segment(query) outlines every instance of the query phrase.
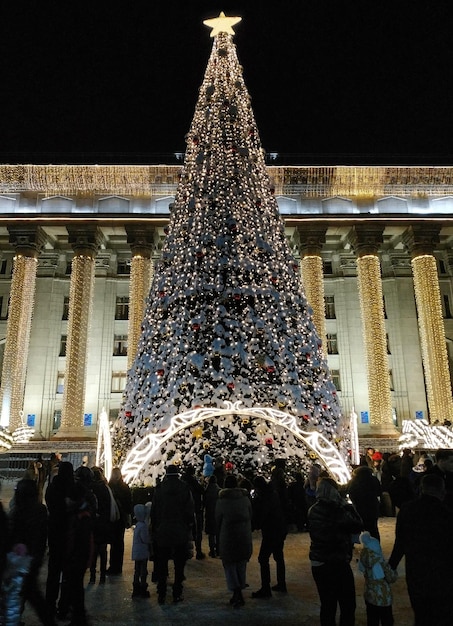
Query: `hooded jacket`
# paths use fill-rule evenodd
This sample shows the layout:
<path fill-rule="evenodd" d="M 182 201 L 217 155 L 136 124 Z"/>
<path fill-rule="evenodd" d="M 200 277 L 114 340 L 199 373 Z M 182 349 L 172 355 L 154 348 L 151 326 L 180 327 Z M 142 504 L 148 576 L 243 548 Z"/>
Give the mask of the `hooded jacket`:
<path fill-rule="evenodd" d="M 387 562 L 384 558 L 380 542 L 366 531 L 360 535 L 360 539 L 362 546 L 359 561 L 359 569 L 364 575 L 365 580 L 364 597 L 368 603 L 377 606 L 390 606 L 392 603 L 392 594 L 390 584 L 396 581 L 397 577 L 397 572 L 391 569 Z"/>
<path fill-rule="evenodd" d="M 134 516 L 136 520 L 136 524 L 134 530 L 132 546 L 132 560 L 137 561 L 147 560 L 149 557 L 149 550 L 150 538 L 147 518 L 148 516 L 148 508 L 142 504 L 136 504 L 134 507 Z"/>

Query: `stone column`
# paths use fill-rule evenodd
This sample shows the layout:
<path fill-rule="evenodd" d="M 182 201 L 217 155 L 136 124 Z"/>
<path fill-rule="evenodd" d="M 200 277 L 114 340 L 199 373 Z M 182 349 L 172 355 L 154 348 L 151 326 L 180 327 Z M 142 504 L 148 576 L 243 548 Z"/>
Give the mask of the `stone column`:
<path fill-rule="evenodd" d="M 436 225 L 413 225 L 405 232 L 403 240 L 411 255 L 411 261 L 418 318 L 422 357 L 424 370 L 430 421 L 442 423 L 446 420 L 453 422 L 453 403 L 441 299 L 436 260 L 433 254 L 434 249 L 440 240 L 440 228 Z"/>
<path fill-rule="evenodd" d="M 145 306 L 145 302 L 150 290 L 153 271 L 152 253 L 154 249 L 154 229 L 131 225 L 126 225 L 127 241 L 130 245 L 132 254 L 129 293 L 128 345 L 127 356 L 127 368 L 130 369 L 136 355 L 138 343 L 141 333 L 141 327 L 144 315 Z"/>
<path fill-rule="evenodd" d="M 350 233 L 350 242 L 357 256 L 357 273 L 367 373 L 369 404 L 370 427 L 372 434 L 394 436 L 397 432 L 392 420 L 392 401 L 390 388 L 384 308 L 380 263 L 378 255 L 379 246 L 383 241 L 383 226 L 375 224 L 365 225 L 355 225 Z"/>
<path fill-rule="evenodd" d="M 305 294 L 309 303 L 313 310 L 313 320 L 317 331 L 322 343 L 324 354 L 327 355 L 325 308 L 323 266 L 321 254 L 322 246 L 325 242 L 326 228 L 312 229 L 299 228 L 299 250 L 301 258 L 301 275 Z"/>
<path fill-rule="evenodd" d="M 101 241 L 101 234 L 97 227 L 84 225 L 83 227 L 75 226 L 68 226 L 68 240 L 74 251 L 71 273 L 65 377 L 61 425 L 54 439 L 75 440 L 84 438 L 83 422 L 84 410 L 89 327 L 91 314 L 95 269 L 95 260 Z"/>
<path fill-rule="evenodd" d="M 15 248 L 6 336 L 0 393 L 1 416 L 0 423 L 12 432 L 22 425 L 22 414 L 31 326 L 34 304 L 38 258 L 41 249 L 45 241 L 45 235 L 40 227 L 12 227 L 8 227 L 9 235 L 9 241 Z"/>

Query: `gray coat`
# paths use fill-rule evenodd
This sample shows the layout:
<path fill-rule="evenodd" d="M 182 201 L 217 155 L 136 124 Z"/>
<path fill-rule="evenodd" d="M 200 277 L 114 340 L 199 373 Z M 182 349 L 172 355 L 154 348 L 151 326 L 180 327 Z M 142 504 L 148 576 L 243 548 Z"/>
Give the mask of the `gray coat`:
<path fill-rule="evenodd" d="M 252 554 L 252 508 L 250 499 L 246 490 L 239 488 L 225 488 L 220 491 L 216 506 L 216 522 L 219 535 L 219 548 L 220 556 L 224 562 L 228 563 L 249 560 Z"/>

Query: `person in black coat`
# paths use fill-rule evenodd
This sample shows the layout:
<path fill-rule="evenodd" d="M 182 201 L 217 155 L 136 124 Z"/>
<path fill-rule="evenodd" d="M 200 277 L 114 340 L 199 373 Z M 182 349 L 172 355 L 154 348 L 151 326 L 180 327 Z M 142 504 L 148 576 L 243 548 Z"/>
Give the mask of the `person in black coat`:
<path fill-rule="evenodd" d="M 401 560 L 405 556 L 406 581 L 410 600 L 415 616 L 415 626 L 451 626 L 453 619 L 453 532 L 453 513 L 445 503 L 445 483 L 441 476 L 434 474 L 426 474 L 421 481 L 421 496 L 403 504 L 397 516 L 394 546 L 388 562 L 392 569 L 396 569 Z"/>
<path fill-rule="evenodd" d="M 174 465 L 169 465 L 166 470 L 166 475 L 163 481 L 156 486 L 151 509 L 151 523 L 155 549 L 155 571 L 157 579 L 158 604 L 165 604 L 168 570 L 168 562 L 171 557 L 174 563 L 173 602 L 183 601 L 183 586 L 185 565 L 188 557 L 188 545 L 192 538 L 192 529 L 194 521 L 194 503 L 190 489 L 186 482 L 180 480 L 178 467 Z"/>
<path fill-rule="evenodd" d="M 253 547 L 252 538 L 252 507 L 249 495 L 246 489 L 239 488 L 237 479 L 235 475 L 229 474 L 225 479 L 224 488 L 220 491 L 216 506 L 216 521 L 219 537 L 219 551 L 223 566 L 228 589 L 233 592 L 230 602 L 234 608 L 238 608 L 244 604 L 242 592 L 246 585 L 246 574 L 247 564 L 252 554 Z"/>
<path fill-rule="evenodd" d="M 67 500 L 73 498 L 75 485 L 73 465 L 69 462 L 63 461 L 58 464 L 58 472 L 50 482 L 45 493 L 45 499 L 49 516 L 48 559 L 48 566 L 46 586 L 46 601 L 52 612 L 56 613 L 58 617 L 65 618 L 69 609 L 69 592 L 66 577 L 64 573 L 64 557 L 66 549 L 66 543 L 68 519 Z"/>
<path fill-rule="evenodd" d="M 257 476 L 254 481 L 255 494 L 252 500 L 253 522 L 253 529 L 261 529 L 262 539 L 258 559 L 260 566 L 261 588 L 252 594 L 252 598 L 266 598 L 271 596 L 271 579 L 269 560 L 272 555 L 276 563 L 277 584 L 272 587 L 274 591 L 286 593 L 286 582 L 284 552 L 284 543 L 287 532 L 286 522 L 279 496 L 273 485 L 267 482 L 263 476 Z"/>
<path fill-rule="evenodd" d="M 217 482 L 217 478 L 214 474 L 209 477 L 208 484 L 205 491 L 204 496 L 205 520 L 205 531 L 208 536 L 209 548 L 209 556 L 215 558 L 218 554 L 218 541 L 215 514 L 216 505 L 220 488 Z"/>
<path fill-rule="evenodd" d="M 193 539 L 195 544 L 196 554 L 196 559 L 201 560 L 205 558 L 205 554 L 202 550 L 202 535 L 203 527 L 204 505 L 204 488 L 195 476 L 195 468 L 190 464 L 186 469 L 182 479 L 184 481 L 188 484 L 191 491 L 194 503 L 195 513 L 195 522 L 193 526 Z"/>
<path fill-rule="evenodd" d="M 318 590 L 321 605 L 320 614 L 320 620 L 321 626 L 333 626 L 338 605 L 340 609 L 340 624 L 347 626 L 353 626 L 355 622 L 356 599 L 354 578 L 350 563 L 352 558 L 353 543 L 351 538 L 351 534 L 357 534 L 363 530 L 363 522 L 353 506 L 342 497 L 334 480 L 324 477 L 318 480 L 315 504 L 311 506 L 308 512 L 308 523 L 311 542 L 309 553 L 312 569 L 312 574 Z"/>
<path fill-rule="evenodd" d="M 124 481 L 119 466 L 112 469 L 109 482 L 109 486 L 117 503 L 120 513 L 120 519 L 111 523 L 111 538 L 109 562 L 108 575 L 118 575 L 122 573 L 124 557 L 124 541 L 125 529 L 131 527 L 131 519 L 133 507 L 131 490 L 128 484 Z M 144 504 L 153 498 L 147 496 Z"/>
<path fill-rule="evenodd" d="M 96 466 L 91 468 L 93 473 L 92 491 L 96 497 L 97 503 L 97 509 L 96 514 L 93 519 L 93 530 L 94 552 L 90 567 L 90 584 L 94 584 L 96 580 L 96 568 L 98 557 L 100 572 L 99 584 L 104 584 L 106 580 L 107 560 L 107 546 L 110 540 L 111 534 L 111 523 L 110 519 L 111 513 L 111 507 L 110 492 L 105 477 L 101 468 Z"/>
<path fill-rule="evenodd" d="M 352 477 L 347 486 L 346 490 L 359 515 L 362 518 L 364 530 L 368 531 L 371 535 L 380 541 L 380 536 L 378 528 L 378 521 L 380 510 L 380 498 L 382 491 L 381 484 L 374 474 L 371 468 L 367 466 L 359 466 L 353 470 Z"/>

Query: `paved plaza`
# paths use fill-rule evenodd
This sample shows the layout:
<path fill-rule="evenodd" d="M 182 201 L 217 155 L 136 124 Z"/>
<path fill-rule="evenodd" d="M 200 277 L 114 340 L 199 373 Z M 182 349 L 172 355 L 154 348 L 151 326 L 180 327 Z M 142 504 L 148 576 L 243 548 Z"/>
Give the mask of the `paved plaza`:
<path fill-rule="evenodd" d="M 273 593 L 273 598 L 257 600 L 251 598 L 251 592 L 260 587 L 259 568 L 257 561 L 261 533 L 254 533 L 254 552 L 248 567 L 248 589 L 244 591 L 245 606 L 235 610 L 228 604 L 231 593 L 227 591 L 221 560 L 207 557 L 203 560 L 192 559 L 186 565 L 185 601 L 173 605 L 170 588 L 167 605 L 158 605 L 155 587 L 150 581 L 151 599 L 131 599 L 133 566 L 130 556 L 131 552 L 132 530 L 127 530 L 126 535 L 125 566 L 122 576 L 107 578 L 106 585 L 89 585 L 86 575 L 86 605 L 93 626 L 100 624 L 126 626 L 144 625 L 181 626 L 185 625 L 204 626 L 213 624 L 259 626 L 283 624 L 290 626 L 319 626 L 319 603 L 308 560 L 309 533 L 289 533 L 285 545 L 288 594 Z M 399 568 L 400 579 L 393 585 L 395 626 L 413 626 L 413 619 L 405 584 L 403 560 Z M 356 582 L 357 599 L 356 626 L 366 626 L 365 606 L 363 598 L 363 576 L 358 570 L 357 564 L 358 548 L 356 548 L 353 565 Z M 384 553 L 388 558 L 393 543 L 395 518 L 381 518 L 379 523 Z M 38 626 L 40 622 L 31 610 L 27 608 L 24 617 L 26 626 Z M 10 492 L 8 484 L 3 486 L 2 501 L 7 504 Z M 276 583 L 275 568 L 271 562 L 272 584 Z M 204 546 L 207 553 L 207 541 L 204 537 Z M 70 620 L 59 622 L 64 625 Z M 170 568 L 170 581 L 173 572 Z"/>

